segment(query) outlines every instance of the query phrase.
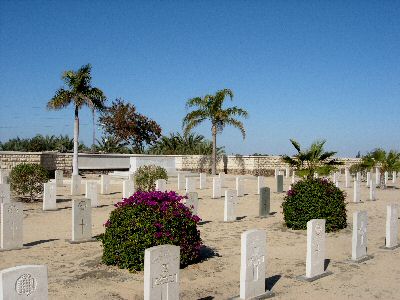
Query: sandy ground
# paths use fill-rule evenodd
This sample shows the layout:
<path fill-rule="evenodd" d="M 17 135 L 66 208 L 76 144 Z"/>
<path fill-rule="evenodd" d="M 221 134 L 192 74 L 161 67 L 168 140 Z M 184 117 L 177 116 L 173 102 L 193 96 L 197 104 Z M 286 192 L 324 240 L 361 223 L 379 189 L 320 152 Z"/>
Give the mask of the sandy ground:
<path fill-rule="evenodd" d="M 363 182 L 361 195 L 364 202 L 359 204 L 347 203 L 349 227 L 339 232 L 327 234 L 327 258 L 330 262 L 327 268 L 334 274 L 312 283 L 300 282 L 295 277 L 305 273 L 306 245 L 306 232 L 287 229 L 284 225 L 281 205 L 284 194 L 271 193 L 271 210 L 276 213 L 273 217 L 265 219 L 256 218 L 258 211 L 258 197 L 255 193 L 256 189 L 256 177 L 246 176 L 245 186 L 247 195 L 239 200 L 237 214 L 240 220 L 232 223 L 223 223 L 223 198 L 216 200 L 211 198 L 211 178 L 207 179 L 208 189 L 198 190 L 200 199 L 199 215 L 203 220 L 200 230 L 204 244 L 215 253 L 209 252 L 209 258 L 201 263 L 192 265 L 181 270 L 180 299 L 226 299 L 239 294 L 240 250 L 240 236 L 243 231 L 256 228 L 267 230 L 266 283 L 276 294 L 275 299 L 400 299 L 400 248 L 390 252 L 378 248 L 384 244 L 386 209 L 386 205 L 392 203 L 400 203 L 400 189 L 391 187 L 385 190 L 376 189 L 378 200 L 374 202 L 365 201 L 368 197 L 368 190 Z M 143 271 L 133 274 L 115 267 L 106 266 L 101 263 L 102 247 L 100 242 L 96 242 L 71 245 L 64 240 L 71 238 L 71 198 L 68 183 L 65 179 L 65 186 L 58 189 L 57 200 L 60 210 L 52 212 L 42 212 L 41 203 L 25 204 L 24 215 L 24 243 L 32 248 L 0 253 L 0 269 L 27 264 L 47 264 L 49 273 L 49 299 L 143 299 Z M 367 210 L 369 218 L 368 231 L 368 252 L 375 258 L 360 264 L 349 264 L 345 262 L 351 254 L 352 213 L 356 210 Z M 93 234 L 97 235 L 105 231 L 103 225 L 115 203 L 121 199 L 122 181 L 115 179 L 112 183 L 112 194 L 100 196 L 101 207 L 93 209 Z M 176 190 L 177 185 L 176 178 L 171 178 L 168 183 L 168 189 Z M 273 177 L 268 177 L 267 184 L 275 192 L 275 182 Z M 235 185 L 234 176 L 228 176 L 227 185 L 232 189 Z M 348 203 L 352 201 L 353 193 L 352 189 L 345 189 Z M 290 178 L 285 180 L 285 191 L 290 183 Z"/>

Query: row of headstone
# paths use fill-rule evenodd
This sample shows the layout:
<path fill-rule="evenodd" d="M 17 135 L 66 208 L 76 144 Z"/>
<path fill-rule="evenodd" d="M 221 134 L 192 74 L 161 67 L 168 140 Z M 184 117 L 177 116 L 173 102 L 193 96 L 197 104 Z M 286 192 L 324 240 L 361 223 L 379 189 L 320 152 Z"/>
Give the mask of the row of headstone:
<path fill-rule="evenodd" d="M 145 249 L 144 276 L 144 299 L 167 299 L 172 300 L 179 299 L 179 284 L 180 250 L 179 246 L 169 245 L 161 245 Z M 265 288 L 266 252 L 266 234 L 264 230 L 253 229 L 242 233 L 241 240 L 240 294 L 238 299 L 266 298 L 274 294 Z M 32 299 L 47 299 L 47 270 L 45 266 L 20 266 L 0 271 L 0 295 L 5 299 L 17 299 L 33 295 Z M 306 274 L 298 278 L 302 280 L 313 281 L 333 273 L 325 270 L 325 219 L 315 219 L 307 222 L 307 241 Z M 367 228 L 368 218 L 365 210 L 353 213 L 352 255 L 351 261 L 360 262 L 373 257 L 367 255 Z M 91 204 L 89 199 L 83 200 L 73 200 L 73 224 L 77 224 L 73 231 L 73 240 L 79 242 L 91 236 L 91 223 L 90 216 Z M 387 207 L 386 236 L 385 248 L 392 249 L 398 247 L 398 204 L 392 204 Z M 228 196 L 234 199 L 235 193 L 229 192 Z M 20 217 L 22 224 L 22 213 L 19 211 Z M 5 211 L 4 206 L 9 204 L 3 204 L 2 211 Z M 3 224 L 2 228 L 10 223 Z"/>
<path fill-rule="evenodd" d="M 0 250 L 12 250 L 24 248 L 23 245 L 23 207 L 22 203 L 16 202 L 10 203 L 1 203 L 1 233 Z M 72 199 L 72 237 L 71 242 L 78 242 L 87 241 L 92 239 L 92 230 L 91 215 L 92 199 Z"/>

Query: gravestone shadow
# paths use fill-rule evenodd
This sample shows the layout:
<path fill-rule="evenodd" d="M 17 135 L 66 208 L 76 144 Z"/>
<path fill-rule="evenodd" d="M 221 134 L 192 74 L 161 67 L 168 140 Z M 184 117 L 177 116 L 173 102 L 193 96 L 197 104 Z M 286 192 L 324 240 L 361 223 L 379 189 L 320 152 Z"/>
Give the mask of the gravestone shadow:
<path fill-rule="evenodd" d="M 279 281 L 282 276 L 280 275 L 276 275 L 266 278 L 265 279 L 265 286 L 267 290 L 272 290 L 272 289 L 277 282 Z"/>
<path fill-rule="evenodd" d="M 216 250 L 204 245 L 200 248 L 200 261 L 198 262 L 202 262 L 210 259 L 214 257 L 221 257 L 221 256 Z"/>
<path fill-rule="evenodd" d="M 211 300 L 216 298 L 212 296 L 208 296 L 206 297 L 199 298 L 196 300 Z"/>
<path fill-rule="evenodd" d="M 324 271 L 326 271 L 331 261 L 331 259 L 325 259 L 324 262 Z"/>
<path fill-rule="evenodd" d="M 211 221 L 201 221 L 197 224 L 199 225 L 203 225 L 213 222 Z"/>
<path fill-rule="evenodd" d="M 48 239 L 46 240 L 41 240 L 32 242 L 25 244 L 24 245 L 24 246 L 29 247 L 34 246 L 45 243 L 53 241 L 56 241 L 60 239 Z"/>
<path fill-rule="evenodd" d="M 237 217 L 236 220 L 239 221 L 247 217 L 248 216 L 240 216 L 242 217 Z"/>
<path fill-rule="evenodd" d="M 69 202 L 73 200 L 70 198 L 57 198 L 56 201 L 58 203 Z"/>

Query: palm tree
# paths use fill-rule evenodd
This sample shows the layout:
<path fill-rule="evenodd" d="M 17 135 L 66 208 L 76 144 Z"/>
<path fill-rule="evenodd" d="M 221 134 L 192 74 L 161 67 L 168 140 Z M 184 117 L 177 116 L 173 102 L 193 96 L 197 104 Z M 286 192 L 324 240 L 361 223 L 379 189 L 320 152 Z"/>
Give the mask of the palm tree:
<path fill-rule="evenodd" d="M 213 145 L 212 152 L 212 174 L 215 175 L 216 171 L 217 152 L 216 139 L 217 133 L 221 133 L 226 125 L 232 125 L 240 130 L 244 140 L 245 136 L 245 130 L 242 122 L 234 118 L 237 116 L 247 118 L 249 113 L 245 110 L 235 106 L 224 109 L 222 107 L 226 96 L 229 96 L 232 101 L 233 99 L 233 92 L 229 89 L 224 89 L 216 92 L 216 95 L 207 95 L 203 98 L 197 97 L 187 100 L 186 105 L 187 109 L 196 107 L 196 109 L 188 113 L 183 120 L 184 135 L 188 134 L 192 129 L 207 119 L 211 122 L 212 144 Z"/>
<path fill-rule="evenodd" d="M 325 140 L 316 141 L 311 144 L 310 148 L 305 150 L 301 150 L 301 146 L 296 140 L 290 139 L 293 146 L 294 146 L 298 153 L 293 157 L 285 155 L 282 158 L 283 161 L 294 167 L 296 171 L 299 176 L 305 176 L 310 179 L 313 178 L 316 171 L 318 174 L 327 175 L 339 165 L 344 164 L 331 157 L 338 152 L 325 152 L 324 149 Z"/>
<path fill-rule="evenodd" d="M 73 172 L 73 175 L 78 175 L 78 151 L 79 129 L 79 109 L 85 106 L 87 106 L 92 109 L 100 110 L 104 109 L 104 104 L 106 97 L 100 89 L 91 86 L 91 65 L 88 64 L 83 66 L 77 71 L 70 70 L 63 73 L 62 78 L 66 86 L 66 89 L 62 88 L 58 89 L 52 99 L 47 104 L 47 108 L 58 110 L 66 107 L 72 103 L 75 107 L 74 136 Z"/>
<path fill-rule="evenodd" d="M 400 171 L 400 153 L 395 151 L 396 150 L 391 150 L 387 152 L 379 147 L 363 156 L 360 165 L 361 168 L 365 170 L 370 170 L 375 167 L 379 167 L 381 175 L 381 181 L 380 186 L 385 188 L 384 181 L 384 173 L 387 172 Z"/>

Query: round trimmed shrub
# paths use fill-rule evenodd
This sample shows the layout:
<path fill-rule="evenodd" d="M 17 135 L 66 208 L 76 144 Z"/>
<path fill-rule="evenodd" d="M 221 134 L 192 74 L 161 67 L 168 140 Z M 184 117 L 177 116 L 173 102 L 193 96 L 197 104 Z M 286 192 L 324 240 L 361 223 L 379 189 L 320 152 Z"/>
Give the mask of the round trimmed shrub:
<path fill-rule="evenodd" d="M 33 202 L 43 191 L 43 184 L 49 180 L 49 176 L 48 171 L 38 164 L 27 164 L 23 163 L 16 166 L 11 170 L 10 175 L 10 189 L 19 197 L 23 199 L 28 199 Z"/>
<path fill-rule="evenodd" d="M 346 219 L 347 217 L 346 212 L 345 193 L 338 188 L 331 182 L 325 179 L 303 179 L 294 184 L 285 197 L 282 205 L 285 222 L 288 228 L 297 229 L 307 229 L 307 222 L 313 219 L 326 219 L 326 232 L 339 230 L 347 227 Z"/>
<path fill-rule="evenodd" d="M 153 165 L 147 165 L 139 167 L 135 173 L 135 182 L 137 186 L 137 189 L 143 191 L 154 191 L 155 189 L 155 181 L 158 179 L 163 179 L 168 180 L 168 178 L 167 171 L 163 168 L 159 166 Z"/>
<path fill-rule="evenodd" d="M 202 243 L 199 230 L 197 230 L 197 225 L 200 220 L 198 216 L 192 214 L 189 208 L 184 205 L 181 201 L 186 197 L 178 195 L 175 191 L 166 192 L 154 191 L 148 192 L 138 191 L 132 196 L 116 204 L 116 209 L 111 212 L 109 220 L 104 224 L 106 232 L 98 237 L 102 241 L 103 247 L 103 252 L 102 261 L 108 265 L 116 265 L 121 268 L 125 268 L 131 271 L 139 270 L 143 270 L 144 264 L 144 253 L 145 249 L 158 245 L 169 244 L 180 246 L 180 260 L 182 266 L 198 261 L 200 257 L 200 250 Z"/>

